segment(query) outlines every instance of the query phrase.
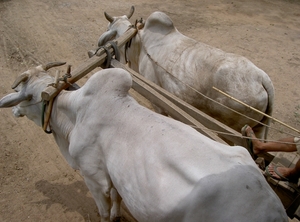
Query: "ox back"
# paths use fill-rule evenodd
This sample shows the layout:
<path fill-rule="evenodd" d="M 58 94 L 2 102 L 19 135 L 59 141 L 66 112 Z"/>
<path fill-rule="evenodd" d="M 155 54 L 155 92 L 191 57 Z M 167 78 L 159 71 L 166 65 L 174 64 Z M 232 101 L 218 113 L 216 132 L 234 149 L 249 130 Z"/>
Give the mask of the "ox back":
<path fill-rule="evenodd" d="M 223 51 L 187 37 L 180 33 L 175 27 L 171 19 L 165 14 L 161 12 L 154 12 L 147 19 L 143 28 L 139 30 L 137 35 L 132 39 L 130 47 L 126 51 L 123 47 L 120 54 L 127 57 L 129 66 L 133 69 L 170 92 L 221 122 L 238 131 L 246 124 L 250 125 L 259 138 L 266 138 L 268 128 L 258 122 L 260 121 L 265 125 L 270 125 L 270 119 L 261 113 L 271 116 L 273 108 L 274 96 L 274 87 L 268 75 L 262 70 L 257 67 L 250 61 L 244 57 Z M 129 25 L 131 24 L 126 16 L 120 16 L 111 18 L 108 30 L 99 37 L 98 46 L 105 45 L 106 41 L 120 36 L 127 30 Z M 224 95 L 214 90 L 213 86 L 254 108 L 262 113 L 256 112 Z M 158 112 L 166 114 L 164 110 L 157 108 Z M 124 57 L 120 61 L 127 61 Z"/>
<path fill-rule="evenodd" d="M 81 88 L 74 91 L 62 91 L 54 101 L 49 125 L 62 154 L 73 169 L 79 169 L 98 207 L 102 222 L 112 221 L 120 216 L 120 202 L 122 197 L 125 204 L 134 217 L 140 222 L 153 221 L 212 221 L 216 222 L 227 221 L 260 221 L 264 222 L 277 221 L 287 221 L 287 216 L 280 200 L 268 184 L 249 154 L 243 147 L 221 144 L 199 133 L 191 127 L 173 119 L 154 112 L 142 106 L 130 96 L 128 92 L 132 85 L 132 77 L 128 72 L 122 69 L 106 69 L 93 74 Z M 26 116 L 40 126 L 43 107 L 41 100 L 41 92 L 54 81 L 43 66 L 39 66 L 34 69 L 27 71 L 17 78 L 13 86 L 16 92 L 8 94 L 0 100 L 0 108 L 13 107 L 13 114 L 18 117 Z M 116 191 L 114 195 L 109 195 L 111 191 Z"/>

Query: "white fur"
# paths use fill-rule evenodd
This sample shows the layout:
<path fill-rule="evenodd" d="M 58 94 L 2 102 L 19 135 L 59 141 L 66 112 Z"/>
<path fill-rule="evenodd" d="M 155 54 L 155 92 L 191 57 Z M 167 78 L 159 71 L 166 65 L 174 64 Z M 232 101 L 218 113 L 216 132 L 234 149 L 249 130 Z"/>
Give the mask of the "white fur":
<path fill-rule="evenodd" d="M 269 125 L 271 120 L 260 114 L 214 90 L 213 86 L 260 111 L 270 116 L 272 114 L 274 98 L 274 90 L 273 85 L 268 75 L 244 57 L 230 53 L 226 53 L 219 49 L 210 46 L 187 37 L 180 33 L 175 27 L 171 19 L 165 14 L 161 12 L 154 12 L 147 19 L 144 26 L 132 40 L 131 45 L 127 52 L 130 67 L 144 76 L 180 98 L 239 132 L 246 123 L 252 127 L 259 138 L 267 138 L 267 128 L 250 119 L 246 118 L 207 99 L 198 92 L 247 116 Z M 104 45 L 105 41 L 113 30 L 117 32 L 116 38 L 120 36 L 126 31 L 130 24 L 129 20 L 125 16 L 115 17 L 114 23 L 109 24 L 108 31 L 102 34 L 98 41 L 98 45 Z M 121 52 L 124 56 L 124 47 Z M 193 91 L 189 86 L 195 89 Z"/>
<path fill-rule="evenodd" d="M 80 169 L 82 175 L 97 204 L 102 221 L 108 221 L 120 216 L 120 205 L 121 197 L 131 213 L 139 221 L 266 221 L 287 221 L 287 216 L 281 202 L 263 177 L 248 153 L 243 147 L 222 145 L 204 136 L 185 124 L 156 113 L 138 104 L 128 93 L 132 83 L 131 74 L 121 69 L 108 69 L 97 72 L 88 80 L 84 86 L 76 91 L 62 91 L 54 101 L 50 125 L 55 139 L 63 155 L 71 166 L 76 169 Z M 39 125 L 41 115 L 40 94 L 53 79 L 44 72 L 37 75 L 32 75 L 29 80 L 18 87 L 18 91 L 33 95 L 31 100 L 22 102 L 13 109 L 19 115 L 25 115 Z M 111 198 L 114 204 L 111 209 L 110 202 Z"/>

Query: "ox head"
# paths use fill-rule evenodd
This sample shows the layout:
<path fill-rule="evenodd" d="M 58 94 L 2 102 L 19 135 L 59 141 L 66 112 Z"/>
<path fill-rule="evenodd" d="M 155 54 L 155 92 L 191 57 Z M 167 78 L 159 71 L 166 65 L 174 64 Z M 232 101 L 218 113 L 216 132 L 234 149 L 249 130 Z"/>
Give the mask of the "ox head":
<path fill-rule="evenodd" d="M 13 112 L 14 116 L 19 117 L 26 116 L 33 121 L 38 125 L 41 126 L 41 121 L 42 103 L 41 92 L 50 84 L 54 81 L 52 76 L 48 75 L 46 71 L 52 67 L 59 66 L 65 64 L 61 62 L 55 62 L 45 65 L 41 65 L 26 71 L 17 77 L 12 86 L 15 91 L 14 93 L 11 93 L 3 97 L 0 101 L 0 108 L 13 107 Z"/>
<path fill-rule="evenodd" d="M 107 31 L 103 33 L 100 37 L 98 41 L 98 45 L 99 47 L 105 45 L 107 42 L 117 38 L 127 31 L 130 26 L 131 26 L 131 22 L 129 20 L 132 16 L 134 12 L 134 6 L 132 6 L 128 15 L 126 15 L 115 17 L 110 16 L 108 13 L 104 12 L 105 17 L 109 22 Z M 126 63 L 125 58 L 125 47 L 123 47 L 120 51 L 121 57 L 121 61 L 122 63 Z"/>

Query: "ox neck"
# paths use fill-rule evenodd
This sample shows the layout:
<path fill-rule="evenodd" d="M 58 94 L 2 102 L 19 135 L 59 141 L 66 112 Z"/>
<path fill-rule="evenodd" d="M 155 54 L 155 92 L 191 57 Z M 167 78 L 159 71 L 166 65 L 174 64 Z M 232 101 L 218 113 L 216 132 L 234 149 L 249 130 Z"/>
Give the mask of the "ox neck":
<path fill-rule="evenodd" d="M 141 40 L 140 31 L 139 29 L 137 33 L 130 41 L 130 43 L 128 42 L 127 41 L 128 45 L 126 43 L 125 50 L 125 56 L 126 62 L 128 62 L 130 68 L 137 72 L 139 72 L 139 61 L 141 50 Z"/>
<path fill-rule="evenodd" d="M 73 127 L 75 124 L 76 116 L 76 112 L 77 108 L 74 104 L 76 103 L 76 95 L 74 95 L 71 99 L 71 95 L 75 94 L 78 91 L 62 91 L 55 99 L 53 103 L 51 115 L 51 117 L 49 121 L 49 125 L 54 134 L 58 135 L 65 138 L 68 138 L 68 134 L 72 131 Z"/>

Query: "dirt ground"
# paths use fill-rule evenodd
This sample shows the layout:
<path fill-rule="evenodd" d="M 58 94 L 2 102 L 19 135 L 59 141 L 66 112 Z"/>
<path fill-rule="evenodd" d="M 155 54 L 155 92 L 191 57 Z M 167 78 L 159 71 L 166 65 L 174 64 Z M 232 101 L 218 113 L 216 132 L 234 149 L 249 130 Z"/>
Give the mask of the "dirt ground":
<path fill-rule="evenodd" d="M 113 15 L 128 14 L 131 4 L 137 8 L 132 18 L 132 22 L 139 17 L 147 18 L 153 11 L 163 11 L 171 17 L 179 31 L 188 36 L 224 50 L 245 56 L 270 75 L 276 91 L 275 106 L 273 117 L 295 128 L 300 129 L 300 93 L 299 89 L 300 75 L 300 1 L 284 0 L 190 0 L 186 1 L 176 0 L 133 0 L 129 1 L 73 0 L 0 0 L 0 31 L 1 35 L 0 44 L 0 98 L 11 91 L 11 85 L 17 75 L 31 67 L 44 63 L 55 61 L 65 61 L 75 68 L 82 63 L 87 60 L 87 51 L 96 47 L 98 37 L 106 30 L 107 22 L 103 15 L 104 10 Z M 79 172 L 72 170 L 61 155 L 51 135 L 46 134 L 32 122 L 25 118 L 14 119 L 10 109 L 0 109 L 0 116 L 0 221 L 100 221 L 96 206 Z M 286 136 L 286 132 L 292 132 L 274 121 L 269 134 L 269 139 L 275 139 Z M 83 84 L 91 74 L 79 81 L 79 85 Z M 58 68 L 66 72 L 66 67 Z"/>

